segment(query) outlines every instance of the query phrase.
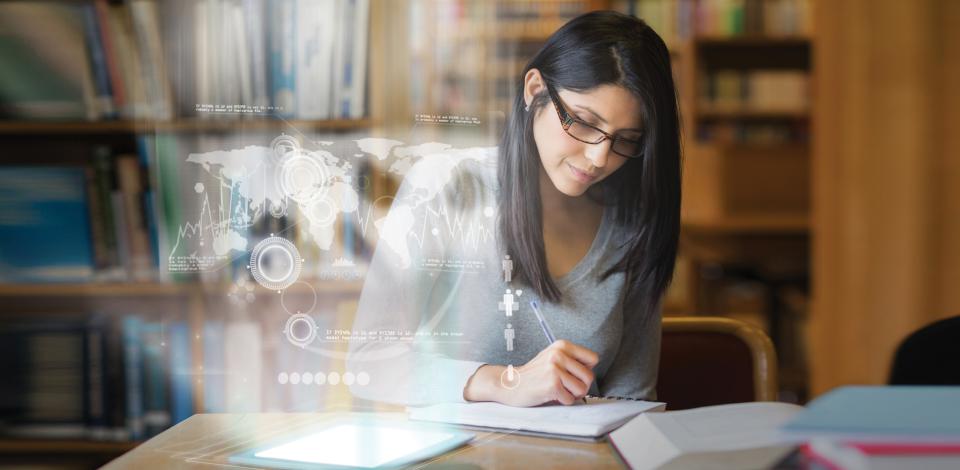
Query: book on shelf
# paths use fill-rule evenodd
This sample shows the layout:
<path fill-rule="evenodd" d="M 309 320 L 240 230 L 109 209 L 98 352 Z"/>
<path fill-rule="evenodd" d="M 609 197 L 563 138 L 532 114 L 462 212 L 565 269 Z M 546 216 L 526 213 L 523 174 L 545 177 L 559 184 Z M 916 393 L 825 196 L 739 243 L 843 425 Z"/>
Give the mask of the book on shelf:
<path fill-rule="evenodd" d="M 643 413 L 608 435 L 610 442 L 629 467 L 635 469 L 687 468 L 769 468 L 795 447 L 797 441 L 777 432 L 779 427 L 804 409 L 798 405 L 774 402 L 748 402 L 704 407 L 660 413 Z"/>
<path fill-rule="evenodd" d="M 786 145 L 806 145 L 810 139 L 810 123 L 787 120 L 772 121 L 768 119 L 762 122 L 752 122 L 744 120 L 735 121 L 721 119 L 698 123 L 696 136 L 699 141 L 724 144 L 763 145 L 771 146 Z"/>
<path fill-rule="evenodd" d="M 175 38 L 166 38 L 167 44 L 176 44 L 168 54 L 171 61 L 182 65 L 179 76 L 175 76 L 176 94 L 181 100 L 178 109 L 202 117 L 224 117 L 253 113 L 300 119 L 357 119 L 365 115 L 366 69 L 367 44 L 369 32 L 369 0 L 282 0 L 274 2 L 251 0 L 236 2 L 225 0 L 206 0 L 190 3 L 182 8 L 169 7 L 163 20 L 193 27 L 190 31 L 183 31 Z"/>
<path fill-rule="evenodd" d="M 631 11 L 650 25 L 664 40 L 669 46 L 674 47 L 695 36 L 717 38 L 741 36 L 808 36 L 812 30 L 812 5 L 810 0 L 626 0 L 614 2 L 614 7 L 621 11 Z"/>
<path fill-rule="evenodd" d="M 65 2 L 18 2 L 0 2 L 0 87 L 0 117 L 10 119 L 95 119 L 99 117 L 96 87 L 90 65 L 90 56 L 85 45 L 85 7 L 81 4 Z M 37 23 L 44 24 L 42 28 L 37 27 Z"/>
<path fill-rule="evenodd" d="M 694 5 L 695 33 L 702 36 L 717 36 L 721 37 L 741 35 L 790 36 L 801 36 L 810 34 L 812 27 L 812 6 L 810 0 L 698 0 Z"/>
<path fill-rule="evenodd" d="M 704 78 L 701 93 L 701 104 L 705 111 L 735 111 L 802 113 L 808 111 L 811 100 L 809 89 L 809 72 L 802 70 L 772 70 L 758 69 L 752 70 L 720 69 L 709 73 Z"/>
<path fill-rule="evenodd" d="M 1 385 L 5 401 L 0 410 L 0 434 L 11 437 L 111 441 L 139 440 L 155 435 L 192 414 L 192 391 L 172 386 L 176 378 L 171 373 L 177 354 L 190 354 L 189 347 L 183 352 L 175 351 L 168 332 L 187 328 L 183 321 L 147 320 L 136 315 L 121 317 L 91 314 L 73 319 L 40 319 L 24 317 L 0 324 L 0 333 L 3 368 L 9 376 Z"/>
<path fill-rule="evenodd" d="M 41 323 L 7 323 L 0 325 L 0 347 L 3 351 L 2 358 L 4 365 L 5 377 L 1 384 L 4 397 L 0 422 L 0 430 L 3 434 L 27 437 L 78 438 L 84 437 L 86 430 L 85 422 L 87 405 L 84 371 L 85 341 L 83 321 L 51 320 Z"/>
<path fill-rule="evenodd" d="M 148 159 L 136 154 L 117 154 L 108 145 L 93 146 L 86 165 L 38 166 L 0 166 L 0 204 L 4 217 L 0 227 L 0 264 L 5 268 L 0 277 L 1 282 L 32 282 L 153 281 L 157 279 L 159 232 L 165 228 L 165 221 L 158 219 L 152 187 L 148 181 Z"/>
<path fill-rule="evenodd" d="M 370 0 L 283 0 L 274 4 L 264 0 L 174 0 L 163 2 L 155 0 L 92 0 L 88 3 L 12 1 L 0 3 L 0 49 L 2 58 L 0 117 L 17 119 L 168 120 L 178 116 L 218 118 L 255 114 L 306 119 L 358 119 L 365 115 Z"/>
<path fill-rule="evenodd" d="M 94 273 L 94 258 L 86 190 L 86 173 L 83 167 L 32 167 L 0 166 L 0 211 L 3 215 L 0 225 L 0 279 L 4 282 L 72 282 L 90 280 Z"/>

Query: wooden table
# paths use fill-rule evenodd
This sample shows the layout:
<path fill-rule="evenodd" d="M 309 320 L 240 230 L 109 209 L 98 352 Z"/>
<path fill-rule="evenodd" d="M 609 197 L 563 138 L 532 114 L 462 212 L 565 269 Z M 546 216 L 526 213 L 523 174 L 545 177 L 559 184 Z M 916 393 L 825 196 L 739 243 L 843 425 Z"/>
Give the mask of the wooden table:
<path fill-rule="evenodd" d="M 249 414 L 198 414 L 153 438 L 105 466 L 105 469 L 137 469 L 246 468 L 228 463 L 229 456 L 256 446 L 288 433 L 293 435 L 302 430 L 329 420 L 350 415 L 347 413 L 253 413 Z M 416 468 L 444 468 L 469 469 L 492 468 L 502 469 L 521 468 L 593 469 L 608 468 L 625 468 L 609 442 L 583 442 L 479 431 L 471 431 L 477 436 L 470 444 L 428 461 L 418 464 Z M 403 413 L 380 413 L 377 418 L 405 420 Z"/>

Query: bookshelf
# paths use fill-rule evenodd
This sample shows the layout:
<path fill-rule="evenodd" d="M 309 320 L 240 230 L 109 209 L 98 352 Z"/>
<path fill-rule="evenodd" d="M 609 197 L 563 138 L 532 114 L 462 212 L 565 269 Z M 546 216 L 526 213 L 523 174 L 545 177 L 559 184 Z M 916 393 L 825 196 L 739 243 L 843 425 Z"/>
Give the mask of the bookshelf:
<path fill-rule="evenodd" d="M 677 281 L 688 294 L 688 312 L 732 316 L 762 327 L 773 339 L 780 355 L 781 399 L 803 402 L 807 395 L 803 327 L 806 317 L 811 221 L 809 198 L 811 193 L 812 55 L 815 33 L 812 17 L 812 0 L 782 1 L 642 0 L 621 3 L 623 8 L 632 9 L 662 35 L 672 50 L 685 137 L 681 251 L 679 264 L 686 266 Z"/>
<path fill-rule="evenodd" d="M 31 167 L 40 177 L 48 170 L 91 172 L 98 149 L 105 149 L 114 193 L 121 193 L 118 160 L 134 158 L 139 162 L 137 199 L 146 207 L 148 190 L 160 193 L 155 165 L 159 159 L 183 157 L 165 152 L 157 144 L 176 142 L 200 142 L 218 139 L 268 139 L 283 132 L 316 138 L 371 132 L 385 123 L 383 108 L 363 102 L 367 91 L 379 93 L 388 86 L 382 63 L 372 59 L 366 73 L 368 47 L 360 47 L 352 65 L 346 55 L 331 53 L 330 62 L 351 69 L 350 83 L 334 75 L 297 87 L 298 77 L 273 77 L 267 82 L 258 70 L 271 71 L 269 47 L 294 50 L 303 37 L 286 37 L 273 44 L 267 32 L 297 18 L 266 15 L 266 0 L 243 2 L 250 10 L 240 10 L 237 2 L 212 0 L 196 6 L 191 2 L 67 0 L 10 6 L 0 3 L 0 13 L 42 25 L 51 32 L 48 39 L 14 28 L 14 45 L 36 54 L 36 61 L 56 64 L 58 49 L 74 51 L 68 79 L 54 85 L 66 87 L 67 92 L 55 95 L 67 104 L 49 102 L 51 89 L 37 89 L 22 101 L 1 103 L 0 140 L 10 152 L 0 164 L 0 174 L 14 167 Z M 276 324 L 284 302 L 297 306 L 313 295 L 319 327 L 342 328 L 348 305 L 360 295 L 360 281 L 319 280 L 308 274 L 281 295 L 256 285 L 242 292 L 257 299 L 233 303 L 237 279 L 196 275 L 168 280 L 154 261 L 142 281 L 126 275 L 95 276 L 61 282 L 0 279 L 0 332 L 23 327 L 36 329 L 23 344 L 43 344 L 53 327 L 78 340 L 84 337 L 83 355 L 91 354 L 87 336 L 94 333 L 124 343 L 127 318 L 137 318 L 140 323 L 143 386 L 134 390 L 113 375 L 103 378 L 103 405 L 107 407 L 108 434 L 99 420 L 91 424 L 91 392 L 78 381 L 71 394 L 82 397 L 83 417 L 73 413 L 40 427 L 12 426 L 0 427 L 0 464 L 42 460 L 94 468 L 135 447 L 142 440 L 194 412 L 234 410 L 261 411 L 242 407 L 260 399 L 264 410 L 285 410 L 296 402 L 311 403 L 302 397 L 311 390 L 287 391 L 223 404 L 234 397 L 220 398 L 220 409 L 211 409 L 210 391 L 234 386 L 228 378 L 210 387 L 225 371 L 211 370 L 211 354 L 242 335 L 250 348 L 263 349 L 269 360 L 281 361 L 283 341 Z M 141 396 L 147 433 L 131 436 L 129 403 L 133 395 Z M 384 39 L 365 25 L 336 36 L 336 44 L 358 41 L 369 33 L 371 44 Z M 202 62 L 196 44 L 232 45 L 232 49 L 216 51 L 231 60 Z M 202 112 L 200 104 L 229 106 L 236 103 L 252 104 L 246 112 L 230 115 Z M 122 349 L 104 349 L 102 369 L 131 359 Z M 151 405 L 158 394 L 150 388 L 150 364 L 161 366 L 162 400 Z M 282 83 L 292 91 L 292 100 L 278 106 L 268 85 Z M 312 391 L 327 402 L 344 398 L 333 386 Z M 86 380 L 96 374 L 85 355 L 79 370 Z M 380 11 L 354 16 L 383 23 Z M 201 8 L 235 9 L 220 18 Z M 258 382 L 268 380 L 275 367 L 266 363 Z M 117 230 L 128 231 L 137 224 L 117 221 Z M 159 424 L 150 424 L 149 413 L 162 412 Z M 233 44 L 240 44 L 261 52 L 246 54 Z M 346 2 L 325 2 L 342 8 L 336 14 L 346 13 Z M 331 97 L 327 105 L 317 100 L 327 89 Z M 214 88 L 210 74 L 223 67 Z M 205 341 L 219 324 L 219 338 Z M 177 337 L 181 360 L 174 361 Z M 76 423 L 86 424 L 85 430 L 73 431 Z M 212 36 L 197 36 L 208 26 Z M 314 367 L 332 367 L 328 362 L 320 361 Z M 146 226 L 157 235 L 164 228 Z M 245 328 L 230 329 L 235 320 Z M 355 2 L 359 9 L 370 2 Z"/>

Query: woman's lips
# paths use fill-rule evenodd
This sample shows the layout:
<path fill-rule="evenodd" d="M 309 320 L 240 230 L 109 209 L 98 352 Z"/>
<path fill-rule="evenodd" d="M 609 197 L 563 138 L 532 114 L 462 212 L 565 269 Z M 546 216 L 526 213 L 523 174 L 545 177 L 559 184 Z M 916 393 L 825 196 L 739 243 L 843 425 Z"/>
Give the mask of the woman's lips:
<path fill-rule="evenodd" d="M 576 179 L 582 183 L 590 183 L 595 179 L 597 175 L 588 173 L 580 169 L 569 163 L 567 165 L 575 179 Z"/>

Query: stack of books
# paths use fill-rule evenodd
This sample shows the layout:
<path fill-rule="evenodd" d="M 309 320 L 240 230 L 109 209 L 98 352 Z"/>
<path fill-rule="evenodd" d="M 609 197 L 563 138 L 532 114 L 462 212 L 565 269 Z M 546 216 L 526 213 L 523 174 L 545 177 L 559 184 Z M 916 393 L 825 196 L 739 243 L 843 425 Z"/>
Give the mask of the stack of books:
<path fill-rule="evenodd" d="M 881 387 L 853 386 L 836 389 L 811 402 L 806 409 L 783 427 L 785 432 L 808 441 L 801 450 L 808 460 L 832 468 L 855 469 L 894 468 L 955 469 L 960 467 L 960 386 L 897 386 Z"/>
<path fill-rule="evenodd" d="M 41 320 L 23 319 L 0 325 L 0 350 L 5 378 L 0 388 L 5 403 L 0 410 L 0 435 L 27 438 L 85 439 L 103 441 L 136 441 L 150 437 L 193 414 L 193 398 L 189 328 L 183 320 L 172 321 L 131 315 L 121 318 L 104 314 L 92 314 L 89 318 Z"/>

